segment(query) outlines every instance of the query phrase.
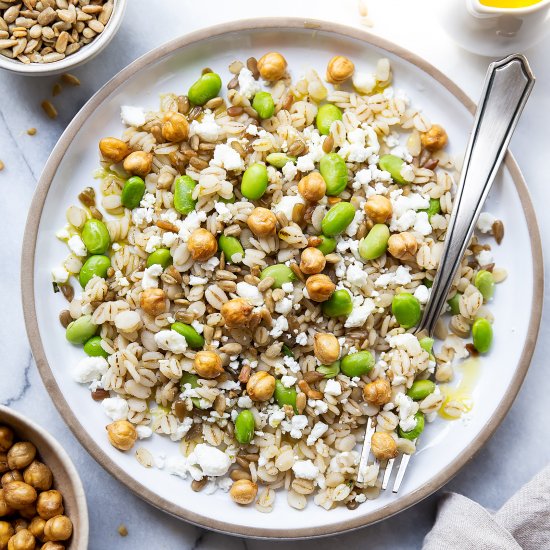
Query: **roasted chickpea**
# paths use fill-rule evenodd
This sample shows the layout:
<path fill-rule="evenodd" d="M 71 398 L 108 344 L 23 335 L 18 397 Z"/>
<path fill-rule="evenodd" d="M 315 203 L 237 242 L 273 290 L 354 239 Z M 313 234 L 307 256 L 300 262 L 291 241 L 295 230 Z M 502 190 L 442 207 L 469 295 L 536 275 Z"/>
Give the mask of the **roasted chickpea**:
<path fill-rule="evenodd" d="M 143 290 L 140 297 L 140 305 L 143 311 L 154 317 L 158 316 L 166 311 L 166 294 L 164 290 L 157 288 L 148 288 L 150 289 Z"/>
<path fill-rule="evenodd" d="M 365 385 L 363 389 L 363 396 L 365 401 L 374 405 L 382 406 L 390 402 L 392 393 L 389 381 L 384 379 L 379 378 Z"/>
<path fill-rule="evenodd" d="M 269 52 L 260 58 L 257 64 L 258 69 L 262 78 L 268 81 L 273 81 L 281 79 L 285 73 L 287 65 L 286 59 L 279 53 L 275 52 Z"/>
<path fill-rule="evenodd" d="M 241 479 L 234 482 L 231 487 L 230 491 L 230 495 L 236 503 L 244 505 L 249 504 L 254 501 L 258 491 L 258 486 L 253 482 L 249 480 L 245 479 Z"/>
<path fill-rule="evenodd" d="M 144 177 L 151 172 L 152 166 L 153 154 L 142 151 L 136 151 L 131 153 L 124 159 L 123 166 L 124 170 L 134 175 Z"/>
<path fill-rule="evenodd" d="M 306 288 L 310 299 L 317 302 L 323 302 L 329 299 L 334 292 L 336 286 L 328 276 L 323 274 L 317 274 L 309 277 L 306 281 Z"/>
<path fill-rule="evenodd" d="M 333 334 L 325 333 L 316 333 L 314 337 L 314 353 L 317 359 L 323 364 L 330 364 L 338 360 L 340 353 L 340 345 L 337 338 Z"/>
<path fill-rule="evenodd" d="M 4 494 L 5 490 L 4 489 L 0 489 L 0 517 L 4 517 L 10 515 L 14 512 L 14 509 L 10 506 L 6 502 Z"/>
<path fill-rule="evenodd" d="M 27 529 L 29 525 L 29 523 L 26 519 L 22 518 L 18 518 L 14 520 L 12 524 L 16 533 L 20 531 L 20 530 Z"/>
<path fill-rule="evenodd" d="M 27 467 L 34 459 L 36 455 L 36 448 L 31 442 L 18 442 L 13 445 L 7 454 L 8 464 L 11 469 L 21 469 Z"/>
<path fill-rule="evenodd" d="M 65 546 L 62 544 L 57 542 L 49 541 L 48 540 L 41 548 L 41 550 L 65 550 Z"/>
<path fill-rule="evenodd" d="M 18 510 L 18 514 L 22 517 L 30 520 L 31 519 L 37 514 L 36 506 L 36 502 L 33 503 Z"/>
<path fill-rule="evenodd" d="M 19 481 L 15 481 L 8 484 L 3 488 L 4 494 L 4 498 L 8 506 L 16 510 L 22 509 L 34 503 L 37 498 L 36 490 L 31 486 L 24 482 Z"/>
<path fill-rule="evenodd" d="M 312 247 L 308 247 L 302 251 L 301 256 L 301 260 L 299 266 L 301 271 L 305 274 L 316 274 L 321 272 L 325 268 L 326 262 L 325 255 L 317 248 Z"/>
<path fill-rule="evenodd" d="M 392 436 L 388 433 L 382 432 L 377 432 L 372 436 L 371 443 L 371 449 L 375 457 L 380 460 L 385 460 L 397 457 L 398 452 L 396 443 Z"/>
<path fill-rule="evenodd" d="M 392 205 L 389 199 L 381 195 L 373 195 L 367 199 L 364 208 L 365 211 L 368 216 L 375 224 L 384 223 L 391 218 L 393 211 Z"/>
<path fill-rule="evenodd" d="M 0 452 L 0 473 L 7 472 L 10 468 L 8 464 L 7 452 Z"/>
<path fill-rule="evenodd" d="M 111 137 L 100 139 L 99 148 L 103 158 L 114 163 L 119 163 L 131 153 L 131 150 L 125 142 L 119 139 Z"/>
<path fill-rule="evenodd" d="M 418 249 L 418 244 L 414 236 L 406 231 L 398 234 L 392 234 L 388 241 L 388 252 L 397 259 L 413 259 Z"/>
<path fill-rule="evenodd" d="M 4 550 L 7 548 L 8 542 L 15 532 L 11 524 L 5 521 L 0 521 L 0 550 Z"/>
<path fill-rule="evenodd" d="M 6 426 L 0 426 L 0 452 L 7 452 L 13 444 L 14 435 L 12 429 Z"/>
<path fill-rule="evenodd" d="M 229 328 L 247 327 L 250 321 L 253 311 L 253 306 L 248 301 L 243 298 L 235 298 L 224 303 L 221 310 L 221 314 L 224 319 L 225 325 Z"/>
<path fill-rule="evenodd" d="M 298 190 L 300 194 L 307 201 L 315 203 L 321 200 L 325 196 L 326 190 L 326 183 L 322 175 L 318 172 L 312 172 L 300 179 L 298 186 Z"/>
<path fill-rule="evenodd" d="M 326 74 L 326 79 L 329 83 L 336 84 L 342 83 L 353 75 L 354 71 L 354 64 L 350 59 L 344 56 L 335 56 L 328 63 Z"/>
<path fill-rule="evenodd" d="M 217 377 L 224 372 L 222 360 L 219 354 L 213 351 L 198 351 L 194 360 L 194 369 L 201 378 L 212 379 Z"/>
<path fill-rule="evenodd" d="M 1 483 L 2 487 L 9 483 L 13 481 L 23 481 L 23 475 L 17 470 L 12 470 L 7 472 L 3 475 L 1 479 Z"/>
<path fill-rule="evenodd" d="M 266 401 L 271 398 L 275 390 L 276 381 L 273 376 L 264 371 L 259 371 L 252 374 L 252 375 L 248 381 L 246 387 L 248 394 L 253 401 Z"/>
<path fill-rule="evenodd" d="M 256 207 L 250 214 L 247 220 L 247 225 L 255 236 L 260 237 L 266 237 L 275 234 L 276 231 L 277 219 L 275 215 L 271 210 L 261 207 Z"/>
<path fill-rule="evenodd" d="M 44 527 L 44 535 L 47 540 L 52 541 L 63 541 L 69 539 L 73 530 L 72 522 L 66 515 L 58 515 L 48 520 Z"/>
<path fill-rule="evenodd" d="M 36 542 L 34 536 L 27 529 L 23 529 L 18 532 L 13 536 L 10 539 L 8 543 L 8 550 L 34 550 L 36 546 Z"/>
<path fill-rule="evenodd" d="M 186 118 L 183 114 L 172 111 L 164 115 L 164 121 L 162 125 L 162 135 L 165 140 L 171 142 L 180 142 L 185 140 L 188 138 L 189 130 L 189 124 Z"/>
<path fill-rule="evenodd" d="M 426 132 L 421 134 L 421 140 L 422 146 L 430 151 L 435 151 L 444 148 L 447 143 L 448 139 L 446 131 L 439 125 L 435 124 Z"/>
<path fill-rule="evenodd" d="M 191 255 L 194 260 L 203 262 L 206 261 L 215 255 L 218 249 L 218 244 L 216 239 L 210 231 L 199 227 L 198 229 L 194 230 L 187 242 L 187 246 Z"/>
<path fill-rule="evenodd" d="M 23 475 L 25 483 L 26 483 L 41 491 L 50 490 L 53 480 L 51 469 L 46 465 L 38 461 L 34 460 L 25 470 Z"/>
<path fill-rule="evenodd" d="M 36 539 L 42 540 L 44 536 L 44 528 L 47 521 L 38 516 L 34 516 L 31 521 L 28 528 L 31 533 Z"/>
<path fill-rule="evenodd" d="M 126 451 L 132 448 L 137 438 L 137 434 L 136 430 L 132 424 L 125 420 L 118 420 L 106 426 L 109 442 L 116 448 L 123 451 Z M 39 515 L 43 516 L 39 511 Z"/>

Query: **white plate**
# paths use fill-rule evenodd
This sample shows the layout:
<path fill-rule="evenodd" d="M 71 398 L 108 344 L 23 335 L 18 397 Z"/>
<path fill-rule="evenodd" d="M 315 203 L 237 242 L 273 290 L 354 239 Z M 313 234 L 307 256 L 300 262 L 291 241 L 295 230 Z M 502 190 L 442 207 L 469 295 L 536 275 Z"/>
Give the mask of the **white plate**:
<path fill-rule="evenodd" d="M 251 507 L 239 507 L 223 494 L 193 493 L 188 483 L 157 469 L 143 469 L 131 453 L 121 453 L 110 446 L 105 435 L 106 417 L 87 389 L 73 382 L 70 368 L 83 357 L 82 350 L 67 344 L 57 313 L 66 305 L 62 295 L 52 293 L 50 269 L 66 256 L 66 246 L 55 238 L 55 231 L 65 224 L 65 209 L 72 204 L 83 187 L 94 183 L 91 175 L 98 165 L 97 143 L 101 137 L 121 134 L 120 105 L 127 104 L 157 108 L 160 92 L 185 92 L 205 65 L 220 73 L 226 83 L 231 78 L 227 68 L 231 61 L 277 49 L 283 53 L 295 78 L 312 66 L 322 73 L 333 54 L 344 54 L 353 59 L 358 69 L 372 70 L 379 56 L 391 58 L 396 88 L 404 89 L 415 105 L 423 108 L 430 120 L 441 123 L 449 132 L 451 153 L 463 153 L 472 121 L 472 104 L 459 89 L 428 64 L 397 47 L 361 31 L 327 23 L 265 19 L 231 24 L 195 33 L 154 50 L 126 68 L 93 97 L 72 122 L 60 140 L 46 166 L 31 208 L 23 252 L 23 294 L 27 329 L 34 354 L 45 383 L 62 415 L 88 451 L 110 472 L 146 500 L 172 514 L 210 528 L 241 535 L 271 537 L 302 537 L 336 533 L 380 520 L 417 502 L 449 480 L 495 430 L 515 397 L 528 366 L 540 321 L 542 281 L 541 249 L 534 213 L 521 175 L 510 155 L 493 189 L 487 209 L 504 221 L 507 236 L 495 252 L 496 263 L 509 269 L 509 278 L 499 286 L 491 308 L 496 317 L 493 351 L 485 358 L 474 394 L 475 406 L 466 421 L 447 422 L 438 420 L 427 428 L 398 496 L 388 492 L 352 511 L 343 507 L 327 512 L 311 503 L 301 513 L 287 506 L 284 493 L 278 493 L 274 510 L 268 517 Z M 156 437 L 144 444 L 156 453 L 177 453 L 177 446 L 166 438 Z"/>

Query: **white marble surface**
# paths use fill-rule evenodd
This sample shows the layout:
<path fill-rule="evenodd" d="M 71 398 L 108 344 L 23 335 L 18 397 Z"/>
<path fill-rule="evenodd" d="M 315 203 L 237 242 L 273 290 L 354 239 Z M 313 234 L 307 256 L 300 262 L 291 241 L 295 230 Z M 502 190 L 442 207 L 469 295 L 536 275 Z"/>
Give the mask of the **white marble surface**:
<path fill-rule="evenodd" d="M 326 19 L 359 26 L 359 17 L 355 0 L 332 2 L 325 0 L 278 0 L 269 5 L 259 1 L 239 0 L 231 3 L 215 0 L 208 5 L 187 0 L 130 0 L 122 27 L 110 46 L 91 63 L 75 71 L 82 81 L 82 87 L 64 90 L 56 99 L 60 114 L 56 121 L 47 120 L 40 108 L 40 101 L 48 96 L 55 78 L 30 79 L 0 72 L 0 158 L 7 165 L 0 175 L 0 240 L 4 254 L 0 267 L 0 287 L 2 360 L 0 364 L 0 401 L 32 417 L 54 434 L 68 450 L 81 474 L 87 492 L 91 524 L 90 549 L 119 549 L 226 548 L 294 548 L 295 544 L 244 540 L 207 532 L 169 517 L 147 505 L 112 478 L 87 454 L 64 424 L 43 386 L 32 359 L 24 328 L 19 296 L 20 250 L 27 211 L 37 179 L 50 152 L 63 129 L 86 100 L 106 81 L 138 56 L 166 40 L 208 25 L 246 17 L 284 15 Z M 545 360 L 550 353 L 549 331 L 545 326 L 549 313 L 545 310 L 538 346 L 527 378 L 511 411 L 490 442 L 444 489 L 463 493 L 490 508 L 497 508 L 522 484 L 532 477 L 545 463 L 550 453 L 550 442 L 547 416 L 543 407 L 550 393 L 550 379 L 545 371 Z M 461 51 L 443 33 L 433 15 L 433 0 L 370 0 L 368 4 L 374 24 L 372 31 L 393 40 L 426 58 L 453 79 L 473 97 L 479 94 L 487 60 Z M 548 38 L 527 54 L 538 81 L 512 143 L 512 148 L 526 177 L 537 210 L 544 248 L 548 247 L 550 236 L 550 219 L 546 212 L 550 199 L 547 177 L 548 138 L 547 127 L 550 122 L 550 68 L 547 57 L 550 42 Z M 303 550 L 332 548 L 335 543 L 352 548 L 418 548 L 434 517 L 438 497 L 437 493 L 413 508 L 374 526 L 353 533 L 300 544 Z M 129 536 L 122 539 L 116 532 L 120 522 L 128 526 Z M 25 134 L 31 126 L 39 131 L 33 138 Z"/>

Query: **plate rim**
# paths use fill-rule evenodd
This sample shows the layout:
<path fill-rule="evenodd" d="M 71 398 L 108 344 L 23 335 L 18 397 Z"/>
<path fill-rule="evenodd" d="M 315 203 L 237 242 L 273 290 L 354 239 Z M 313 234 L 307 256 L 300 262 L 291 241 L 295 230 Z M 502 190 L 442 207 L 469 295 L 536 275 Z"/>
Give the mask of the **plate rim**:
<path fill-rule="evenodd" d="M 48 364 L 40 336 L 34 301 L 34 271 L 36 244 L 42 209 L 54 177 L 67 149 L 75 135 L 96 108 L 123 83 L 137 72 L 177 50 L 208 39 L 231 33 L 263 29 L 317 30 L 358 40 L 386 51 L 410 63 L 429 75 L 456 97 L 473 114 L 476 105 L 463 90 L 448 77 L 421 57 L 394 43 L 364 30 L 341 24 L 313 19 L 286 17 L 261 17 L 224 23 L 194 31 L 154 48 L 131 63 L 115 75 L 91 97 L 75 116 L 57 142 L 45 165 L 34 193 L 26 223 L 21 259 L 21 287 L 24 319 L 29 343 L 43 382 L 58 411 L 75 436 L 95 461 L 138 496 L 150 504 L 174 516 L 199 526 L 231 535 L 258 538 L 301 539 L 339 534 L 366 526 L 385 519 L 414 505 L 437 490 L 453 478 L 458 472 L 485 444 L 505 417 L 520 389 L 530 364 L 540 327 L 544 281 L 541 239 L 536 216 L 526 183 L 512 154 L 507 152 L 505 162 L 517 189 L 531 239 L 533 270 L 533 293 L 528 331 L 521 357 L 509 386 L 499 404 L 476 438 L 444 469 L 423 485 L 401 499 L 366 514 L 325 526 L 278 530 L 237 525 L 213 519 L 183 508 L 159 496 L 133 478 L 114 462 L 87 433 L 66 401 Z"/>

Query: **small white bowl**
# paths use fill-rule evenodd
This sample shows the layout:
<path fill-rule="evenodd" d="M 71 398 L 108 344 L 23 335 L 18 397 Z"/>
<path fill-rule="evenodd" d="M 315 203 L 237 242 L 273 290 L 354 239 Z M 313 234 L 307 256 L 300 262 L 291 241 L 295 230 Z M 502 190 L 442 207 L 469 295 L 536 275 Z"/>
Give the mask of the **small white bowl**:
<path fill-rule="evenodd" d="M 87 62 L 101 52 L 110 42 L 120 27 L 127 4 L 127 0 L 114 0 L 114 7 L 110 18 L 102 33 L 95 37 L 93 41 L 86 45 L 76 52 L 59 61 L 48 63 L 33 63 L 25 64 L 18 60 L 13 60 L 0 54 L 0 69 L 4 69 L 12 72 L 18 74 L 30 76 L 49 76 L 66 72 Z"/>

